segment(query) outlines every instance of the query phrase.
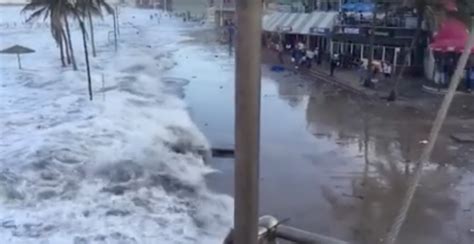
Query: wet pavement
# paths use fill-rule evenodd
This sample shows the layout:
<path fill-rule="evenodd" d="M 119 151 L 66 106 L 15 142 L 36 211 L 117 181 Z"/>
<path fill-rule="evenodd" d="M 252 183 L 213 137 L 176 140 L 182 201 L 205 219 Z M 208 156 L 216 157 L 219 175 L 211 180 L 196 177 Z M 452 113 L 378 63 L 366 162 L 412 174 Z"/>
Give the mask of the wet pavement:
<path fill-rule="evenodd" d="M 290 217 L 290 225 L 357 243 L 381 243 L 398 209 L 410 174 L 427 137 L 434 113 L 414 107 L 370 102 L 326 84 L 307 80 L 290 72 L 273 73 L 264 64 L 262 86 L 260 200 L 261 215 L 270 214 L 282 219 Z M 451 133 L 473 132 L 474 127 L 473 118 L 470 113 L 460 113 L 461 115 L 449 118 L 436 146 L 430 164 L 425 168 L 424 175 L 398 243 L 402 244 L 442 244 L 449 243 L 474 244 L 474 234 L 469 231 L 474 228 L 474 144 L 458 144 L 449 137 Z M 192 117 L 214 147 L 233 148 L 234 113 L 233 60 L 225 47 L 203 42 L 186 42 L 174 54 L 178 64 L 165 75 L 190 81 L 184 93 Z M 233 194 L 233 159 L 215 159 L 210 164 L 219 171 L 208 176 L 209 183 L 215 191 Z M 200 60 L 192 63 L 188 60 Z"/>

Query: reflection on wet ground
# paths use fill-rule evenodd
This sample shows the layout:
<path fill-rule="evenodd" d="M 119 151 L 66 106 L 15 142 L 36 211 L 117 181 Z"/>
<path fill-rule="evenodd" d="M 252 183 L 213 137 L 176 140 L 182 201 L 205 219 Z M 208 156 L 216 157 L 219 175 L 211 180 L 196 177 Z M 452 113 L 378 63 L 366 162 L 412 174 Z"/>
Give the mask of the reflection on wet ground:
<path fill-rule="evenodd" d="M 409 177 L 426 139 L 433 114 L 412 108 L 365 101 L 329 85 L 312 82 L 288 72 L 273 73 L 264 65 L 262 86 L 261 153 L 261 194 L 260 205 L 262 214 L 271 214 L 281 218 L 290 218 L 290 224 L 309 230 L 361 243 L 379 243 L 387 231 L 398 208 Z M 448 137 L 452 131 L 473 131 L 472 123 L 452 117 L 443 130 L 433 154 L 432 161 L 426 170 L 400 238 L 399 243 L 416 244 L 474 243 L 474 234 L 469 231 L 474 228 L 474 146 L 470 144 L 457 144 Z M 215 147 L 232 147 L 234 122 L 233 59 L 227 55 L 225 48 L 189 44 L 175 53 L 179 64 L 168 75 L 191 80 L 184 93 L 194 120 Z M 228 159 L 214 159 L 213 165 L 219 172 L 209 176 L 209 182 L 215 190 L 232 194 L 233 188 L 233 161 Z M 190 52 L 203 62 L 187 65 L 184 60 Z"/>

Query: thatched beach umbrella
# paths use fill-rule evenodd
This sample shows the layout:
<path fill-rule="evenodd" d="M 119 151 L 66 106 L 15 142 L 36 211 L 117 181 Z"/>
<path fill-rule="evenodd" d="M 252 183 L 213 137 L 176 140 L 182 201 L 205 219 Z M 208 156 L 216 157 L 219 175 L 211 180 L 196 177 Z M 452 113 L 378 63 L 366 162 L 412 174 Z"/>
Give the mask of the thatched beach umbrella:
<path fill-rule="evenodd" d="M 14 45 L 14 46 L 1 50 L 0 49 L 0 53 L 9 54 L 17 54 L 18 63 L 19 69 L 23 68 L 21 66 L 20 54 L 31 53 L 35 52 L 34 50 L 29 48 L 18 45 Z"/>

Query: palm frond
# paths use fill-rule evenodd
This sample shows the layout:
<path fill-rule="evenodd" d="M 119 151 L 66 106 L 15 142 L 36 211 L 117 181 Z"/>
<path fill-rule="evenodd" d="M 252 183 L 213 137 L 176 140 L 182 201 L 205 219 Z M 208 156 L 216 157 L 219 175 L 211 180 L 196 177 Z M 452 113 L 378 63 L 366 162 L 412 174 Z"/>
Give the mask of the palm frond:
<path fill-rule="evenodd" d="M 34 12 L 27 18 L 26 22 L 29 22 L 38 18 L 47 11 L 47 7 L 44 7 Z"/>
<path fill-rule="evenodd" d="M 105 0 L 95 0 L 97 6 L 101 7 L 99 8 L 104 8 L 107 12 L 109 14 L 113 14 L 114 12 L 114 10 L 112 6 L 108 4 Z"/>
<path fill-rule="evenodd" d="M 48 0 L 32 0 L 31 2 L 26 5 L 25 6 L 21 11 L 23 13 L 27 11 L 35 10 L 40 7 L 48 6 L 49 5 Z"/>

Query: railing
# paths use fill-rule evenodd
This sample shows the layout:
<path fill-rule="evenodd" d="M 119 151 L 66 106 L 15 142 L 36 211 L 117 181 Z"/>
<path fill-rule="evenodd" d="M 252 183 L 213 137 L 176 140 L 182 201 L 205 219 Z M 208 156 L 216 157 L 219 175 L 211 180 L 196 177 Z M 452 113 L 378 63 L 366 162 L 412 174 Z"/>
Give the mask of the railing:
<path fill-rule="evenodd" d="M 349 244 L 351 243 L 334 238 L 306 231 L 289 226 L 285 225 L 280 222 L 275 218 L 271 216 L 264 216 L 259 219 L 259 229 L 258 233 L 259 237 L 259 244 L 277 244 L 278 239 L 288 241 L 299 244 Z M 234 244 L 233 239 L 233 232 L 231 231 L 224 241 L 224 244 Z"/>

